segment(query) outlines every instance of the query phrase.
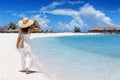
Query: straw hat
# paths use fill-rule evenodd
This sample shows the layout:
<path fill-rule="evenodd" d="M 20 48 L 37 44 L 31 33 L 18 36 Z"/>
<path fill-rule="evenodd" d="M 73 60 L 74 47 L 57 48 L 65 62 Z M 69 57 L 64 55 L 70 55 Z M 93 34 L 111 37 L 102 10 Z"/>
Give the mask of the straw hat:
<path fill-rule="evenodd" d="M 23 18 L 23 20 L 21 20 L 17 23 L 20 25 L 18 26 L 22 28 L 26 28 L 32 25 L 34 22 L 33 20 L 29 20 L 28 18 Z"/>

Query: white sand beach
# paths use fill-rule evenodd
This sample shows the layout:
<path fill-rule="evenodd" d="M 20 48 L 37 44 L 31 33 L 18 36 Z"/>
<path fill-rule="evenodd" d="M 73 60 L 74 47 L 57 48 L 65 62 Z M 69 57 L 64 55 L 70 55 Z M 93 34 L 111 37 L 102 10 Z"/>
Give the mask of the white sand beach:
<path fill-rule="evenodd" d="M 0 34 L 0 80 L 48 80 L 47 77 L 45 77 L 43 73 L 39 73 L 35 72 L 37 73 L 32 73 L 28 75 L 27 76 L 24 72 L 20 72 L 21 68 L 21 62 L 20 55 L 16 48 L 15 47 L 16 42 L 17 34 L 8 34 L 4 33 L 6 34 Z"/>
<path fill-rule="evenodd" d="M 0 80 L 49 80 L 45 75 L 44 73 L 32 73 L 27 75 L 23 72 L 20 72 L 21 68 L 21 60 L 20 55 L 16 48 L 16 44 L 17 34 L 15 33 L 1 33 L 0 36 Z M 42 37 L 46 37 L 61 36 L 76 35 L 84 35 L 84 32 L 83 34 L 81 33 L 82 34 L 68 33 L 49 33 L 51 34 L 47 33 L 49 34 L 41 33 L 43 34 L 33 34 L 32 33 L 31 38 Z"/>

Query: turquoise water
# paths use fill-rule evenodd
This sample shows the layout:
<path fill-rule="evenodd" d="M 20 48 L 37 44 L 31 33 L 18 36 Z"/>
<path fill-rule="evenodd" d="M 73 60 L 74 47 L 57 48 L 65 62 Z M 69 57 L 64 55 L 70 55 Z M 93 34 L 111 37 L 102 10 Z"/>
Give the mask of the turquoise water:
<path fill-rule="evenodd" d="M 120 72 L 120 35 L 82 35 L 80 36 L 69 36 L 57 37 L 39 38 L 33 39 L 33 47 L 40 57 L 46 69 L 50 74 L 54 76 L 56 72 L 62 79 L 63 80 L 120 80 L 120 76 L 119 78 Z M 57 72 L 54 71 L 57 70 Z"/>

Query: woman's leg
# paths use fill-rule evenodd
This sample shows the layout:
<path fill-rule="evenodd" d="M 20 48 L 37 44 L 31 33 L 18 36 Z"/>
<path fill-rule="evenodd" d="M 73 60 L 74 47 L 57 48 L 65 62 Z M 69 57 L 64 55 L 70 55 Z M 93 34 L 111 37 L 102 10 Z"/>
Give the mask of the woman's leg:
<path fill-rule="evenodd" d="M 31 65 L 31 56 L 30 52 L 26 52 L 25 55 L 26 67 L 26 74 L 29 74 L 29 69 Z"/>
<path fill-rule="evenodd" d="M 21 58 L 21 62 L 22 70 L 25 70 L 26 66 L 25 68 L 25 62 L 26 64 L 24 57 L 24 50 L 21 48 L 17 50 L 20 52 Z"/>
<path fill-rule="evenodd" d="M 29 74 L 29 68 L 26 68 L 26 74 Z"/>
<path fill-rule="evenodd" d="M 21 60 L 22 66 L 22 70 L 26 70 L 25 69 L 26 64 L 24 63 L 26 63 L 24 58 L 22 54 L 21 56 Z"/>

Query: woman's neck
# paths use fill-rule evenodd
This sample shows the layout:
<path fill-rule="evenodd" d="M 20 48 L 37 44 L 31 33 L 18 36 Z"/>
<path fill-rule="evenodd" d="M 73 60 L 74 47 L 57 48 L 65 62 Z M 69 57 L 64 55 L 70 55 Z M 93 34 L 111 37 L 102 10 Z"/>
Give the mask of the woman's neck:
<path fill-rule="evenodd" d="M 29 28 L 23 28 L 22 30 L 23 34 L 31 34 L 29 32 Z"/>
<path fill-rule="evenodd" d="M 25 32 L 22 33 L 25 34 L 29 34 L 31 33 Z"/>

